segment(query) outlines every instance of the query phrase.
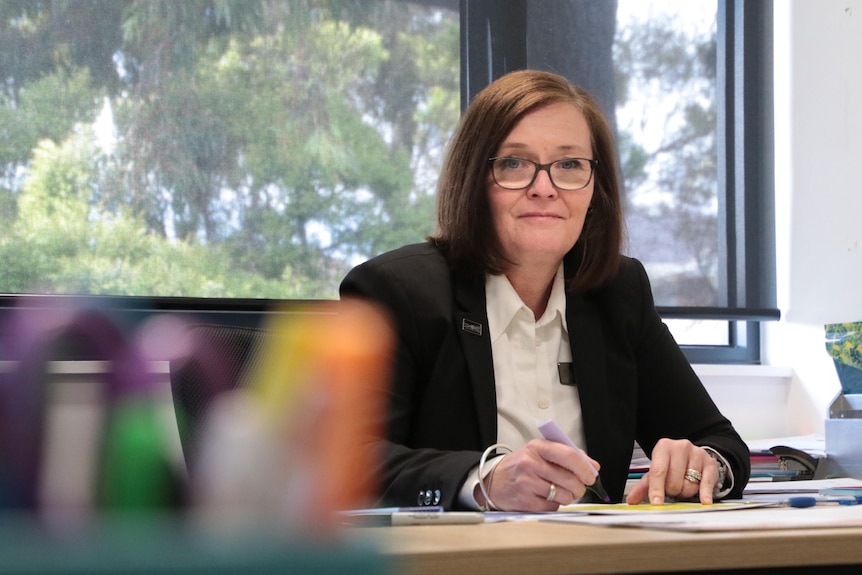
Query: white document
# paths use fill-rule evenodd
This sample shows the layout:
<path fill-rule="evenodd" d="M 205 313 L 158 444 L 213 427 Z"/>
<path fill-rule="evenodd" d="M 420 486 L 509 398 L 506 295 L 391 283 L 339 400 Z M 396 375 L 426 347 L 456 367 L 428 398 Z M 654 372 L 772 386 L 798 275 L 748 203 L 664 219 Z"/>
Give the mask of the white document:
<path fill-rule="evenodd" d="M 852 486 L 862 484 L 862 480 L 851 478 L 835 478 L 831 479 L 788 481 L 750 482 L 744 489 L 743 496 L 747 498 L 754 495 L 761 494 L 805 494 L 816 493 L 821 489 L 845 486 Z"/>
<path fill-rule="evenodd" d="M 574 514 L 568 517 L 564 514 L 558 513 L 541 520 L 620 527 L 632 527 L 695 532 L 736 531 L 856 527 L 862 527 L 862 505 L 847 506 L 843 505 L 818 505 L 814 507 L 799 509 L 787 507 L 765 507 L 724 511 L 719 513 L 657 513 L 602 515 L 588 515 Z"/>

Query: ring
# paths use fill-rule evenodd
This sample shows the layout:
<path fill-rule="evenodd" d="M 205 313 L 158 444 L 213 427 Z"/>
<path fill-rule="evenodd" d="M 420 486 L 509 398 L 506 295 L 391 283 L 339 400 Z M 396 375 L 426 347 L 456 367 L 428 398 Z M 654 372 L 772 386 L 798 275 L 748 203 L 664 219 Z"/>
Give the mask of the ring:
<path fill-rule="evenodd" d="M 552 483 L 551 482 L 548 494 L 546 498 L 546 500 L 550 502 L 554 500 L 556 495 L 556 486 Z"/>
<path fill-rule="evenodd" d="M 695 469 L 689 468 L 684 475 L 684 479 L 694 483 L 698 483 L 701 481 L 702 477 L 701 473 Z"/>

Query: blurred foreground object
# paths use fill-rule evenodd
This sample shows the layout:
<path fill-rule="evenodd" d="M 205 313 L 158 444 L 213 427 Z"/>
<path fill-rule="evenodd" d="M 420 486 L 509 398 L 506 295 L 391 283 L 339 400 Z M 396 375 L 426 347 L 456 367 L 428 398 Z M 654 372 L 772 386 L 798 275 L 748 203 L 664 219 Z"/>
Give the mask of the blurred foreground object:
<path fill-rule="evenodd" d="M 34 513 L 45 523 L 71 524 L 93 518 L 98 512 L 124 512 L 175 509 L 181 505 L 183 494 L 181 475 L 171 462 L 171 451 L 160 420 L 159 375 L 115 311 L 96 305 L 71 307 L 48 301 L 43 307 L 12 310 L 0 330 L 0 355 L 4 366 L 0 375 L 0 508 Z M 90 369 L 74 378 L 61 379 L 57 372 L 71 363 L 89 363 Z"/>
<path fill-rule="evenodd" d="M 388 319 L 370 304 L 354 301 L 320 303 L 307 311 L 273 311 L 263 329 L 253 329 L 233 367 L 211 338 L 195 342 L 200 333 L 187 318 L 152 315 L 136 324 L 124 321 L 122 313 L 99 304 L 71 307 L 44 301 L 44 306 L 10 311 L 0 328 L 0 510 L 24 512 L 49 525 L 86 525 L 109 514 L 156 513 L 199 519 L 208 530 L 230 531 L 284 526 L 280 533 L 315 535 L 331 532 L 338 520 L 336 511 L 371 505 L 377 496 L 375 444 L 380 437 L 394 338 Z M 172 405 L 168 365 L 172 368 L 193 363 L 200 373 L 195 383 L 206 394 L 194 432 L 178 451 L 186 416 L 183 402 Z M 57 364 L 88 364 L 90 371 L 68 383 L 56 383 Z M 249 332 L 248 328 L 215 326 L 229 334 Z M 163 416 L 165 407 L 172 410 L 168 426 Z"/>
<path fill-rule="evenodd" d="M 338 525 L 337 511 L 370 505 L 377 498 L 377 456 L 374 446 L 382 431 L 383 403 L 389 380 L 394 334 L 387 320 L 378 309 L 360 301 L 333 302 L 327 313 L 274 316 L 242 382 L 235 389 L 223 392 L 213 402 L 201 429 L 196 432 L 196 446 L 190 467 L 193 502 L 201 524 L 208 528 L 242 530 L 249 526 L 266 524 L 291 530 L 299 528 L 318 534 L 330 531 Z"/>

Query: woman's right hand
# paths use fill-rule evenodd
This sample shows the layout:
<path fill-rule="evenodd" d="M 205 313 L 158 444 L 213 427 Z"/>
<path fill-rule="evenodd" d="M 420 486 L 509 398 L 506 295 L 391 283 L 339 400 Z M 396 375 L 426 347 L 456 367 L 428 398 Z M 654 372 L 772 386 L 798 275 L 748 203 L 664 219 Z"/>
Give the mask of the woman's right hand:
<path fill-rule="evenodd" d="M 587 486 L 595 482 L 595 472 L 599 467 L 598 461 L 578 456 L 577 448 L 542 439 L 535 439 L 511 453 L 505 455 L 488 476 L 484 479 L 486 490 L 495 508 L 506 511 L 540 512 L 557 510 L 560 505 L 568 505 L 583 497 Z M 484 499 L 478 486 L 474 494 L 481 505 Z"/>

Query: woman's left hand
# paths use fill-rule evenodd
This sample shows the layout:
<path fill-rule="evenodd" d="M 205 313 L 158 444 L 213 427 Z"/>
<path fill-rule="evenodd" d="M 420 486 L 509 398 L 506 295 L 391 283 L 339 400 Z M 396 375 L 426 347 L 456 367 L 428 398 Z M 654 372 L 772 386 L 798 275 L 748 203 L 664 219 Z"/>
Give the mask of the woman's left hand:
<path fill-rule="evenodd" d="M 699 499 L 701 503 L 709 504 L 713 503 L 713 491 L 719 477 L 719 469 L 717 464 L 707 451 L 686 440 L 674 440 L 663 438 L 656 445 L 652 453 L 650 469 L 632 488 L 626 499 L 627 504 L 637 504 L 647 501 L 652 504 L 663 504 L 667 496 L 678 500 Z"/>

